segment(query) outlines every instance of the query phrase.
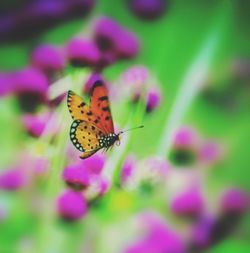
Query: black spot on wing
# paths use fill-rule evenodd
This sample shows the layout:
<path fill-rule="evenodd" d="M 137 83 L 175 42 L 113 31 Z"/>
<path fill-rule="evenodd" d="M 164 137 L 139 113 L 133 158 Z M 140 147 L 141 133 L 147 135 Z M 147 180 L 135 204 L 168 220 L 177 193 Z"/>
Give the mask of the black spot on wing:
<path fill-rule="evenodd" d="M 109 106 L 105 106 L 107 107 L 103 107 L 102 110 L 105 111 L 110 111 L 110 110 Z"/>
<path fill-rule="evenodd" d="M 98 98 L 99 101 L 103 101 L 108 100 L 108 96 L 102 96 Z"/>

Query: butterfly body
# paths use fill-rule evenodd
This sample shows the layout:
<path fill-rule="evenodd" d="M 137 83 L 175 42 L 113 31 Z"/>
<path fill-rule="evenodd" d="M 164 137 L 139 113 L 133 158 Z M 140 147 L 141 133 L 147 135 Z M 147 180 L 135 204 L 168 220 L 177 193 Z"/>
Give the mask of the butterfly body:
<path fill-rule="evenodd" d="M 73 144 L 79 151 L 83 152 L 80 158 L 84 159 L 92 155 L 99 150 L 103 148 L 103 149 L 107 150 L 114 145 L 116 141 L 119 141 L 119 136 L 121 132 L 117 134 L 114 131 L 113 122 L 111 113 L 109 105 L 108 94 L 107 90 L 104 84 L 100 81 L 96 81 L 92 89 L 91 96 L 90 107 L 85 103 L 80 96 L 76 95 L 73 91 L 69 91 L 68 94 L 67 104 L 68 104 L 69 111 L 74 121 L 71 125 L 70 132 L 70 138 Z"/>

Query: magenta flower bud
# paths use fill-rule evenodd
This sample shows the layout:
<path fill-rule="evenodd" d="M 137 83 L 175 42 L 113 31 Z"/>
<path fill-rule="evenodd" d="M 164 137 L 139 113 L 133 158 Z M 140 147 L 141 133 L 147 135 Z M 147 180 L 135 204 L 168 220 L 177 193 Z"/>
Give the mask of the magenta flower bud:
<path fill-rule="evenodd" d="M 100 59 L 101 56 L 99 50 L 96 45 L 92 42 L 85 39 L 79 38 L 73 38 L 67 43 L 66 48 L 66 53 L 69 61 L 70 61 L 72 65 L 85 67 L 86 66 L 90 66 L 92 67 L 96 65 Z"/>
<path fill-rule="evenodd" d="M 64 69 L 66 63 L 65 62 L 64 56 L 62 52 L 59 48 L 53 45 L 45 44 L 39 46 L 34 49 L 31 55 L 31 62 L 33 66 L 49 74 L 51 73 L 60 71 Z"/>
<path fill-rule="evenodd" d="M 226 191 L 224 193 L 221 200 L 221 208 L 223 213 L 228 214 L 241 214 L 245 212 L 249 209 L 250 205 L 250 194 L 240 189 L 234 188 L 231 189 L 229 189 Z"/>
<path fill-rule="evenodd" d="M 190 248 L 193 249 L 199 249 L 199 250 L 207 248 L 212 242 L 212 239 L 211 234 L 213 229 L 215 225 L 216 220 L 215 217 L 214 217 L 210 215 L 204 215 L 199 218 L 192 229 L 191 236 Z"/>
<path fill-rule="evenodd" d="M 179 147 L 193 147 L 193 146 L 197 140 L 197 135 L 194 130 L 194 129 L 187 127 L 182 127 L 176 132 L 174 140 L 174 146 Z"/>
<path fill-rule="evenodd" d="M 0 97 L 9 95 L 10 94 L 11 94 L 13 90 L 10 75 L 9 73 L 0 73 Z"/>
<path fill-rule="evenodd" d="M 26 111 L 33 112 L 36 108 L 37 105 L 47 100 L 48 85 L 48 81 L 45 75 L 40 71 L 36 69 L 32 68 L 27 68 L 22 70 L 18 71 L 12 75 L 11 79 L 13 90 L 17 95 L 18 96 L 21 107 Z"/>
<path fill-rule="evenodd" d="M 81 193 L 70 190 L 67 190 L 60 195 L 57 202 L 57 209 L 60 216 L 66 220 L 75 221 L 73 220 L 78 220 L 82 218 L 86 215 L 87 211 L 87 204 L 85 199 Z"/>
<path fill-rule="evenodd" d="M 145 66 L 141 65 L 136 65 L 134 66 L 133 66 L 128 69 L 123 73 L 122 78 L 125 83 L 132 86 L 140 86 L 144 85 L 149 78 L 149 71 Z"/>
<path fill-rule="evenodd" d="M 24 177 L 23 172 L 21 169 L 17 169 L 16 168 L 12 169 L 1 172 L 0 177 L 0 189 L 2 189 L 12 191 L 18 190 L 24 186 L 26 182 Z"/>
<path fill-rule="evenodd" d="M 218 144 L 214 142 L 208 142 L 201 146 L 200 150 L 199 151 L 199 157 L 201 161 L 208 163 L 213 163 L 219 160 L 220 154 L 220 148 Z"/>
<path fill-rule="evenodd" d="M 139 42 L 136 36 L 131 32 L 124 30 L 121 36 L 117 37 L 117 44 L 116 48 L 118 55 L 119 58 L 124 59 L 129 59 L 134 57 L 138 54 L 139 50 Z"/>
<path fill-rule="evenodd" d="M 143 20 L 155 20 L 159 18 L 164 15 L 167 9 L 167 0 L 128 0 L 128 5 L 130 10 L 138 17 Z"/>
<path fill-rule="evenodd" d="M 47 123 L 49 119 L 49 115 L 48 114 L 40 115 L 28 114 L 24 114 L 22 117 L 22 122 L 24 127 L 31 136 L 35 137 L 39 137 L 42 133 L 45 128 Z"/>
<path fill-rule="evenodd" d="M 76 163 L 78 164 L 71 165 L 65 168 L 63 172 L 63 178 L 66 183 L 75 190 L 80 190 L 84 189 L 90 185 L 90 174 L 87 168 L 80 162 Z"/>
<path fill-rule="evenodd" d="M 147 214 L 146 217 L 141 217 L 146 220 L 144 222 L 146 226 L 142 231 L 146 233 L 145 237 L 136 242 L 125 251 L 127 253 L 146 253 L 157 252 L 155 253 L 162 252 L 171 253 L 175 252 L 178 253 L 182 253 L 186 252 L 184 242 L 182 238 L 174 231 L 166 226 L 166 225 L 162 220 L 157 217 L 153 217 L 152 214 Z"/>
<path fill-rule="evenodd" d="M 192 188 L 180 194 L 173 199 L 170 207 L 173 213 L 177 214 L 176 215 L 185 216 L 198 217 L 196 216 L 200 215 L 204 208 L 204 202 L 203 197 L 200 191 L 196 188 Z"/>
<path fill-rule="evenodd" d="M 108 51 L 115 52 L 119 58 L 129 58 L 133 57 L 138 54 L 139 48 L 139 43 L 135 35 L 130 32 L 118 24 L 118 23 L 107 17 L 102 17 L 96 22 L 95 31 L 95 39 L 101 51 L 105 52 Z"/>
<path fill-rule="evenodd" d="M 132 156 L 128 156 L 123 163 L 122 167 L 121 168 L 121 183 L 122 185 L 126 185 L 126 184 L 132 175 L 135 168 L 135 158 Z"/>
<path fill-rule="evenodd" d="M 155 88 L 151 88 L 148 92 L 146 100 L 147 102 L 146 106 L 146 110 L 147 112 L 151 112 L 156 108 L 158 107 L 160 102 L 161 96 L 159 91 Z"/>
<path fill-rule="evenodd" d="M 89 158 L 82 161 L 82 165 L 88 170 L 90 174 L 99 174 L 101 173 L 104 166 L 106 160 L 106 156 L 104 154 L 98 153 L 90 157 Z"/>
<path fill-rule="evenodd" d="M 95 27 L 95 34 L 94 34 L 96 42 L 101 50 L 102 51 L 112 51 L 116 49 L 116 43 L 117 37 L 121 32 L 122 28 L 118 23 L 107 17 L 102 17 L 96 22 Z"/>

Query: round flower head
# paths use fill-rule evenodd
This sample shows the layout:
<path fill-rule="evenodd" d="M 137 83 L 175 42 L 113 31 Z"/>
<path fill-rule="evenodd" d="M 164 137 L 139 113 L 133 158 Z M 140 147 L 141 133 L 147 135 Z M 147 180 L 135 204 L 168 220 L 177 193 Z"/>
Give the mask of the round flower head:
<path fill-rule="evenodd" d="M 167 227 L 164 221 L 155 215 L 150 213 L 143 216 L 141 221 L 146 224 L 146 231 L 144 228 L 143 232 L 146 232 L 145 237 L 140 240 L 133 245 L 129 247 L 126 253 L 140 253 L 163 252 L 170 253 L 175 252 L 182 253 L 186 252 L 185 249 L 184 242 L 178 234 L 174 231 Z"/>
<path fill-rule="evenodd" d="M 132 67 L 131 67 L 124 72 L 122 76 L 123 81 L 128 85 L 135 86 L 133 85 L 140 86 L 146 83 L 146 82 L 149 78 L 149 70 L 144 66 L 140 65 L 136 65 Z"/>
<path fill-rule="evenodd" d="M 92 67 L 96 65 L 100 59 L 100 54 L 99 50 L 96 45 L 92 42 L 85 39 L 79 38 L 73 38 L 67 43 L 66 48 L 66 52 L 68 59 L 72 65 L 85 67 L 86 66 L 90 66 Z"/>
<path fill-rule="evenodd" d="M 234 214 L 241 214 L 245 212 L 249 209 L 250 205 L 250 194 L 240 189 L 234 188 L 230 189 L 229 189 L 226 191 L 224 193 L 221 200 L 221 208 L 223 213 Z"/>
<path fill-rule="evenodd" d="M 204 144 L 203 144 L 200 149 L 199 152 L 199 157 L 201 161 L 208 163 L 212 163 L 217 162 L 220 156 L 220 149 L 219 145 L 215 142 L 208 142 Z"/>
<path fill-rule="evenodd" d="M 190 248 L 199 250 L 207 248 L 211 243 L 211 236 L 212 230 L 214 226 L 216 220 L 215 217 L 214 217 L 210 215 L 203 215 L 205 216 L 201 216 L 194 225 L 192 229 L 191 237 Z"/>
<path fill-rule="evenodd" d="M 21 105 L 24 110 L 33 112 L 38 104 L 47 100 L 48 82 L 48 81 L 45 75 L 40 71 L 36 69 L 32 68 L 27 68 L 17 72 L 12 75 L 11 79 L 13 90 L 18 96 Z"/>
<path fill-rule="evenodd" d="M 161 96 L 159 90 L 154 87 L 152 89 L 151 87 L 147 94 L 146 103 L 146 110 L 147 112 L 151 112 L 156 108 L 159 106 Z"/>
<path fill-rule="evenodd" d="M 77 220 L 85 216 L 87 212 L 87 204 L 85 199 L 81 193 L 70 190 L 67 190 L 60 195 L 57 202 L 57 209 L 60 216 L 66 220 Z"/>
<path fill-rule="evenodd" d="M 71 165 L 65 168 L 63 172 L 63 178 L 66 183 L 71 187 L 76 190 L 80 190 L 84 189 L 90 185 L 90 174 L 87 168 L 81 163 L 83 162 L 78 162 L 77 164 Z"/>
<path fill-rule="evenodd" d="M 21 188 L 25 185 L 25 179 L 21 169 L 13 168 L 15 169 L 11 169 L 1 172 L 0 177 L 0 189 L 2 189 L 12 191 L 17 190 Z"/>
<path fill-rule="evenodd" d="M 176 215 L 187 216 L 196 217 L 203 211 L 204 205 L 204 201 L 201 192 L 195 187 L 194 187 L 178 195 L 172 200 L 170 208 L 171 208 L 172 212 L 176 214 Z"/>
<path fill-rule="evenodd" d="M 178 166 L 189 166 L 194 163 L 195 160 L 197 156 L 197 151 L 198 137 L 194 129 L 187 127 L 183 127 L 176 131 L 173 141 L 173 147 L 171 150 L 170 154 L 170 158 L 171 162 Z"/>
<path fill-rule="evenodd" d="M 144 20 L 154 20 L 159 18 L 166 12 L 167 6 L 167 0 L 126 0 L 128 1 L 128 5 L 130 9 L 135 15 Z"/>
<path fill-rule="evenodd" d="M 117 52 L 119 58 L 124 59 L 129 59 L 134 57 L 138 54 L 139 50 L 139 43 L 137 38 L 134 33 L 130 32 L 131 31 L 124 30 L 120 36 L 118 37 L 117 38 L 117 44 L 116 48 Z"/>
<path fill-rule="evenodd" d="M 105 52 L 110 51 L 108 52 L 112 52 L 120 58 L 129 58 L 133 57 L 138 54 L 139 48 L 139 44 L 137 39 L 134 34 L 133 34 L 118 24 L 118 23 L 107 17 L 101 17 L 96 23 L 94 36 L 97 43 L 101 51 Z"/>
<path fill-rule="evenodd" d="M 186 127 L 182 127 L 176 132 L 174 140 L 174 146 L 181 147 L 191 147 L 196 143 L 197 139 L 197 135 L 193 128 Z"/>
<path fill-rule="evenodd" d="M 104 154 L 99 154 L 99 153 L 89 157 L 89 158 L 82 161 L 82 165 L 90 172 L 88 173 L 95 174 L 100 174 L 103 168 L 105 163 L 106 157 Z"/>
<path fill-rule="evenodd" d="M 45 128 L 47 123 L 49 119 L 49 115 L 48 114 L 40 115 L 28 114 L 24 114 L 22 117 L 22 122 L 24 127 L 31 136 L 35 137 L 39 137 L 42 133 Z"/>
<path fill-rule="evenodd" d="M 33 66 L 38 68 L 46 73 L 51 74 L 51 73 L 63 70 L 65 66 L 65 60 L 61 50 L 57 47 L 53 45 L 46 44 L 38 46 L 34 49 L 31 55 L 31 62 Z"/>

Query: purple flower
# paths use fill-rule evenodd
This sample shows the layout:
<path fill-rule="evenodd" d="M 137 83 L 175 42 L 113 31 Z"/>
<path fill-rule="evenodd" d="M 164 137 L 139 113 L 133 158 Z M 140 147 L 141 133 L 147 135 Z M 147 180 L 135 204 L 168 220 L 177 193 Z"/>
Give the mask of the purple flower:
<path fill-rule="evenodd" d="M 186 252 L 184 242 L 180 236 L 174 231 L 168 227 L 166 225 L 163 220 L 150 213 L 142 216 L 142 225 L 147 225 L 142 231 L 147 233 L 143 238 L 136 242 L 128 248 L 125 252 L 128 253 L 182 253 Z"/>
<path fill-rule="evenodd" d="M 140 86 L 146 83 L 146 82 L 149 78 L 149 71 L 145 66 L 141 65 L 137 65 L 133 66 L 128 69 L 123 73 L 122 78 L 126 84 L 133 86 Z"/>
<path fill-rule="evenodd" d="M 134 57 L 138 54 L 139 50 L 139 43 L 137 37 L 132 32 L 125 30 L 124 30 L 121 35 L 117 37 L 117 44 L 116 48 L 117 52 L 119 58 L 124 59 L 129 59 Z"/>
<path fill-rule="evenodd" d="M 171 207 L 172 212 L 176 214 L 176 215 L 196 217 L 203 211 L 204 207 L 204 202 L 203 197 L 200 191 L 200 190 L 195 187 L 194 187 L 178 195 L 172 200 Z"/>
<path fill-rule="evenodd" d="M 69 221 L 77 220 L 85 216 L 87 212 L 87 204 L 85 199 L 81 193 L 70 190 L 67 190 L 60 195 L 57 202 L 57 207 L 59 215 L 66 220 L 71 220 Z"/>
<path fill-rule="evenodd" d="M 250 194 L 240 189 L 234 188 L 231 189 L 229 189 L 226 191 L 224 193 L 221 200 L 221 208 L 223 213 L 234 214 L 241 214 L 248 210 L 250 206 Z"/>
<path fill-rule="evenodd" d="M 77 163 L 69 166 L 64 169 L 63 174 L 63 178 L 66 183 L 71 187 L 76 190 L 80 190 L 84 189 L 90 185 L 90 174 L 88 170 L 81 161 Z"/>
<path fill-rule="evenodd" d="M 96 23 L 94 36 L 97 43 L 101 51 L 106 52 L 112 52 L 120 58 L 130 58 L 136 56 L 139 50 L 139 44 L 137 39 L 134 34 L 125 29 L 116 22 L 111 19 L 107 17 L 101 17 Z"/>
<path fill-rule="evenodd" d="M 12 86 L 11 77 L 9 73 L 0 73 L 0 97 L 8 95 L 11 93 L 12 93 Z"/>
<path fill-rule="evenodd" d="M 160 102 L 160 98 L 161 98 L 159 90 L 154 87 L 150 89 L 147 94 L 146 103 L 146 111 L 148 112 L 152 112 L 154 109 L 158 107 Z"/>
<path fill-rule="evenodd" d="M 135 167 L 135 158 L 132 156 L 128 156 L 123 163 L 123 164 L 121 168 L 121 183 L 122 185 L 126 185 L 126 184 L 132 175 Z"/>
<path fill-rule="evenodd" d="M 9 191 L 13 191 L 17 190 L 21 188 L 26 184 L 22 169 L 17 168 L 13 168 L 15 169 L 10 169 L 0 173 L 0 189 L 9 190 Z"/>
<path fill-rule="evenodd" d="M 106 160 L 106 156 L 103 154 L 98 153 L 94 155 L 85 160 L 81 161 L 82 165 L 88 170 L 90 174 L 100 174 L 104 166 Z"/>
<path fill-rule="evenodd" d="M 207 163 L 213 163 L 217 161 L 218 161 L 221 151 L 220 153 L 220 148 L 218 144 L 214 142 L 208 142 L 204 144 L 200 147 L 199 154 L 199 159 Z"/>
<path fill-rule="evenodd" d="M 51 74 L 51 73 L 63 70 L 65 66 L 65 61 L 64 56 L 61 50 L 57 47 L 53 45 L 45 44 L 39 46 L 34 49 L 31 55 L 31 61 L 33 66 L 38 68 L 46 73 Z"/>
<path fill-rule="evenodd" d="M 128 0 L 128 5 L 130 9 L 135 15 L 144 20 L 154 20 L 159 18 L 166 12 L 167 6 L 167 0 Z"/>
<path fill-rule="evenodd" d="M 202 215 L 197 221 L 192 229 L 191 236 L 190 248 L 195 249 L 204 249 L 208 247 L 211 243 L 212 241 L 211 234 L 216 221 L 215 217 L 214 217 L 210 215 Z"/>
<path fill-rule="evenodd" d="M 72 65 L 77 66 L 90 66 L 92 67 L 96 65 L 100 59 L 101 56 L 99 50 L 96 45 L 92 42 L 85 39 L 79 38 L 73 38 L 67 43 L 66 48 L 66 52 L 68 59 L 71 63 Z"/>
<path fill-rule="evenodd" d="M 18 96 L 21 105 L 24 110 L 33 112 L 36 108 L 36 105 L 47 101 L 48 83 L 48 81 L 45 75 L 40 71 L 36 69 L 32 68 L 28 68 L 18 71 L 12 75 L 11 79 L 13 90 Z"/>
<path fill-rule="evenodd" d="M 22 122 L 24 127 L 27 131 L 28 133 L 34 137 L 39 137 L 43 132 L 49 119 L 49 115 L 47 114 L 42 115 L 24 114 L 22 117 Z"/>
<path fill-rule="evenodd" d="M 192 147 L 196 144 L 197 140 L 197 135 L 193 128 L 186 127 L 182 127 L 176 132 L 174 140 L 174 146 L 179 147 Z"/>

